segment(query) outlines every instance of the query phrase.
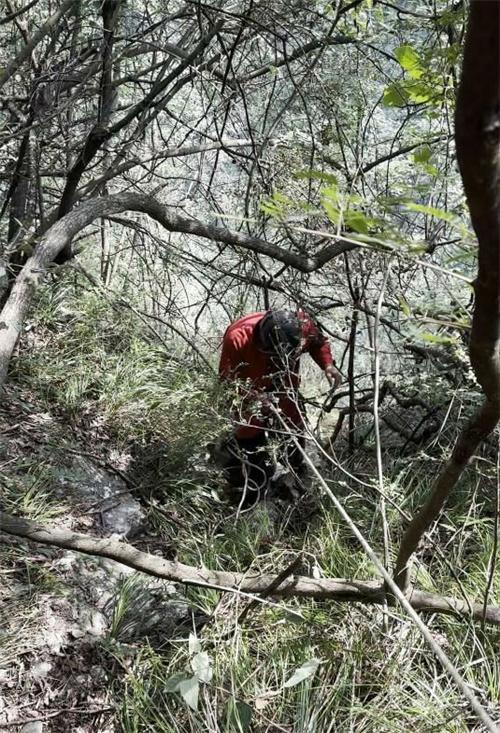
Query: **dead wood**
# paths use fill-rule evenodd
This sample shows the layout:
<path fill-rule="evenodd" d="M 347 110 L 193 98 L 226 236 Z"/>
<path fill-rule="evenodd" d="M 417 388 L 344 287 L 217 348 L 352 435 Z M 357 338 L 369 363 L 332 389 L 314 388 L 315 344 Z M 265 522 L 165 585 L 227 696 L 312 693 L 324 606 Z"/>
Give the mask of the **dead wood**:
<path fill-rule="evenodd" d="M 255 594 L 257 600 L 271 591 L 274 597 L 288 597 L 311 598 L 341 602 L 354 602 L 376 604 L 383 604 L 386 595 L 383 583 L 378 580 L 318 579 L 293 574 L 278 582 L 280 575 L 250 571 L 244 573 L 210 570 L 206 568 L 199 568 L 168 560 L 140 551 L 129 544 L 113 538 L 97 538 L 65 529 L 49 528 L 26 519 L 12 516 L 0 511 L 0 531 L 36 542 L 114 560 L 144 573 L 182 584 L 209 587 L 225 592 Z M 482 622 L 484 611 L 482 603 L 471 603 L 461 600 L 413 590 L 409 598 L 410 604 L 417 610 L 462 616 Z M 486 622 L 500 626 L 500 608 L 487 606 L 485 616 Z"/>

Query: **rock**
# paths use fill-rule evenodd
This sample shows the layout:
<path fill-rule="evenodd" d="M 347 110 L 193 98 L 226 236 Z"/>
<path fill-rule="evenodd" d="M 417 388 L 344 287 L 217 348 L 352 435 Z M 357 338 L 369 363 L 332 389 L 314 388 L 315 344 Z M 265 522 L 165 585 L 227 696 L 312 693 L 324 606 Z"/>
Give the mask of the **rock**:
<path fill-rule="evenodd" d="M 7 685 L 10 679 L 12 673 L 10 670 L 6 669 L 0 668 L 0 685 Z M 0 709 L 2 709 L 2 705 L 3 701 L 0 696 Z"/>
<path fill-rule="evenodd" d="M 110 534 L 116 533 L 122 536 L 130 536 L 134 534 L 141 528 L 145 516 L 139 502 L 135 500 L 127 489 L 125 482 L 117 476 L 107 471 L 85 456 L 75 455 L 69 465 L 59 469 L 59 483 L 64 489 L 64 493 L 69 492 L 80 496 L 87 501 L 96 504 L 101 513 L 105 530 Z"/>
<path fill-rule="evenodd" d="M 104 636 L 107 631 L 107 621 L 103 613 L 95 609 L 90 615 L 88 623 L 85 629 L 86 633 L 90 634 L 91 636 L 100 637 Z"/>
<path fill-rule="evenodd" d="M 34 679 L 38 681 L 46 677 L 52 668 L 52 664 L 46 661 L 32 664 L 30 670 L 30 676 Z"/>
<path fill-rule="evenodd" d="M 67 599 L 59 599 L 55 600 L 51 600 L 45 605 L 40 621 L 36 646 L 45 647 L 52 655 L 59 655 L 67 644 L 68 640 L 68 635 L 71 624 L 69 618 L 71 610 L 71 605 Z"/>
<path fill-rule="evenodd" d="M 115 580 L 119 580 L 120 578 L 135 574 L 137 571 L 129 566 L 121 563 L 117 561 L 106 558 L 102 558 L 100 563 L 108 575 Z"/>
<path fill-rule="evenodd" d="M 34 721 L 24 725 L 21 730 L 21 733 L 43 733 L 43 723 L 40 721 Z"/>
<path fill-rule="evenodd" d="M 169 639 L 186 635 L 186 629 L 192 630 L 193 622 L 197 627 L 203 625 L 207 619 L 203 614 L 190 608 L 185 598 L 180 595 L 173 584 L 159 580 L 154 580 L 137 574 L 122 581 L 117 587 L 116 592 L 106 605 L 104 612 L 108 619 L 113 637 L 116 641 L 129 644 L 147 638 L 152 647 L 160 647 Z"/>

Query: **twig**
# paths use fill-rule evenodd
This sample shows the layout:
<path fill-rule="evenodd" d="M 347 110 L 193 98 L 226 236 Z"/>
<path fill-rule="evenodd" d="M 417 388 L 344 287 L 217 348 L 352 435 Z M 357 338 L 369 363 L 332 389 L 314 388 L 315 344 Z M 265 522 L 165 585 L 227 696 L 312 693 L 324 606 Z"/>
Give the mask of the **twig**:
<path fill-rule="evenodd" d="M 383 278 L 377 302 L 373 333 L 374 363 L 374 386 L 373 407 L 375 442 L 376 450 L 377 478 L 380 490 L 379 499 L 380 514 L 382 519 L 383 541 L 384 563 L 385 568 L 389 571 L 390 554 L 389 547 L 390 540 L 387 519 L 384 491 L 383 468 L 382 450 L 380 430 L 379 402 L 380 392 L 380 365 L 379 332 L 380 321 L 385 288 L 387 283 L 390 271 L 390 261 L 389 259 Z M 388 629 L 387 616 L 384 612 L 383 621 L 383 625 L 386 633 Z M 387 603 L 383 608 L 387 609 Z"/>
<path fill-rule="evenodd" d="M 500 443 L 497 450 L 497 476 L 495 502 L 494 532 L 493 537 L 493 545 L 489 563 L 489 570 L 488 577 L 483 604 L 483 618 L 481 622 L 482 629 L 484 630 L 486 621 L 486 610 L 489 596 L 493 582 L 496 566 L 498 543 L 500 512 Z"/>
<path fill-rule="evenodd" d="M 270 584 L 267 589 L 260 594 L 261 598 L 271 595 L 289 576 L 293 575 L 300 565 L 303 557 L 299 555 L 280 573 L 276 577 Z M 242 623 L 250 611 L 258 605 L 258 601 L 254 599 L 244 608 L 238 617 L 237 621 L 238 625 Z"/>
<path fill-rule="evenodd" d="M 384 293 L 390 272 L 390 262 L 389 260 L 382 282 L 376 307 L 376 311 L 374 325 L 374 388 L 373 405 L 374 427 L 376 447 L 377 477 L 380 490 L 380 511 L 382 519 L 383 533 L 384 559 L 385 566 L 389 571 L 389 533 L 387 521 L 385 500 L 384 493 L 382 451 L 380 429 L 379 402 L 380 392 L 380 352 L 378 346 L 378 340 L 381 312 Z"/>
<path fill-rule="evenodd" d="M 93 710 L 89 710 L 85 708 L 65 708 L 45 714 L 41 716 L 25 719 L 19 719 L 0 724 L 0 729 L 6 729 L 11 727 L 15 727 L 28 724 L 34 722 L 45 721 L 57 717 L 62 714 L 77 713 L 81 715 L 98 715 L 105 712 L 112 712 L 115 708 L 111 706 L 104 707 Z"/>

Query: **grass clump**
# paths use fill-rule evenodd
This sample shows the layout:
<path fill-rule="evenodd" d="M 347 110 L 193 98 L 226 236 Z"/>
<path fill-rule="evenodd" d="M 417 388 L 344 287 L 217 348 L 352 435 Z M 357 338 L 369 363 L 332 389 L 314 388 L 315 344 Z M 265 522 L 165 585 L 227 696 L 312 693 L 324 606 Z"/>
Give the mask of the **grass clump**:
<path fill-rule="evenodd" d="M 42 463 L 33 463 L 29 461 L 21 461 L 16 464 L 16 472 L 0 474 L 0 490 L 3 507 L 10 514 L 23 516 L 35 521 L 48 522 L 64 515 L 68 507 L 56 497 L 54 493 L 55 476 L 51 467 Z"/>
<path fill-rule="evenodd" d="M 353 610 L 340 615 L 330 606 L 333 616 L 328 621 L 325 614 L 309 618 L 306 624 L 295 623 L 266 610 L 255 614 L 248 629 L 221 636 L 221 629 L 228 621 L 220 618 L 201 632 L 198 642 L 210 671 L 204 682 L 199 682 L 195 701 L 184 696 L 178 681 L 193 678 L 193 652 L 187 639 L 176 643 L 169 653 L 160 653 L 143 646 L 128 668 L 125 681 L 116 690 L 121 728 L 136 733 L 149 730 L 182 731 L 257 731 L 278 730 L 325 733 L 348 730 L 376 733 L 401 733 L 411 729 L 429 733 L 437 730 L 452 733 L 466 733 L 471 730 L 457 694 L 422 645 L 420 638 L 405 626 L 392 626 L 390 635 L 384 636 L 379 627 L 380 615 Z"/>

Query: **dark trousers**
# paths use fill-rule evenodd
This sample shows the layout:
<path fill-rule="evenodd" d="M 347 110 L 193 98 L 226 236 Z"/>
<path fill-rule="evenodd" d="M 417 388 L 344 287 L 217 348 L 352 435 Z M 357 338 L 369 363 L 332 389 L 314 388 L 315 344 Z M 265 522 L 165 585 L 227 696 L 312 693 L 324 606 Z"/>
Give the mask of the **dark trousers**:
<path fill-rule="evenodd" d="M 224 466 L 230 486 L 247 492 L 254 501 L 263 497 L 276 470 L 276 465 L 270 453 L 268 435 L 264 431 L 256 437 L 247 439 L 231 438 L 226 445 L 228 457 Z M 293 441 L 284 437 L 277 445 L 277 459 L 286 469 L 291 470 L 300 478 L 303 474 L 305 469 L 302 455 Z M 298 441 L 302 448 L 306 445 L 303 436 L 297 436 Z"/>

